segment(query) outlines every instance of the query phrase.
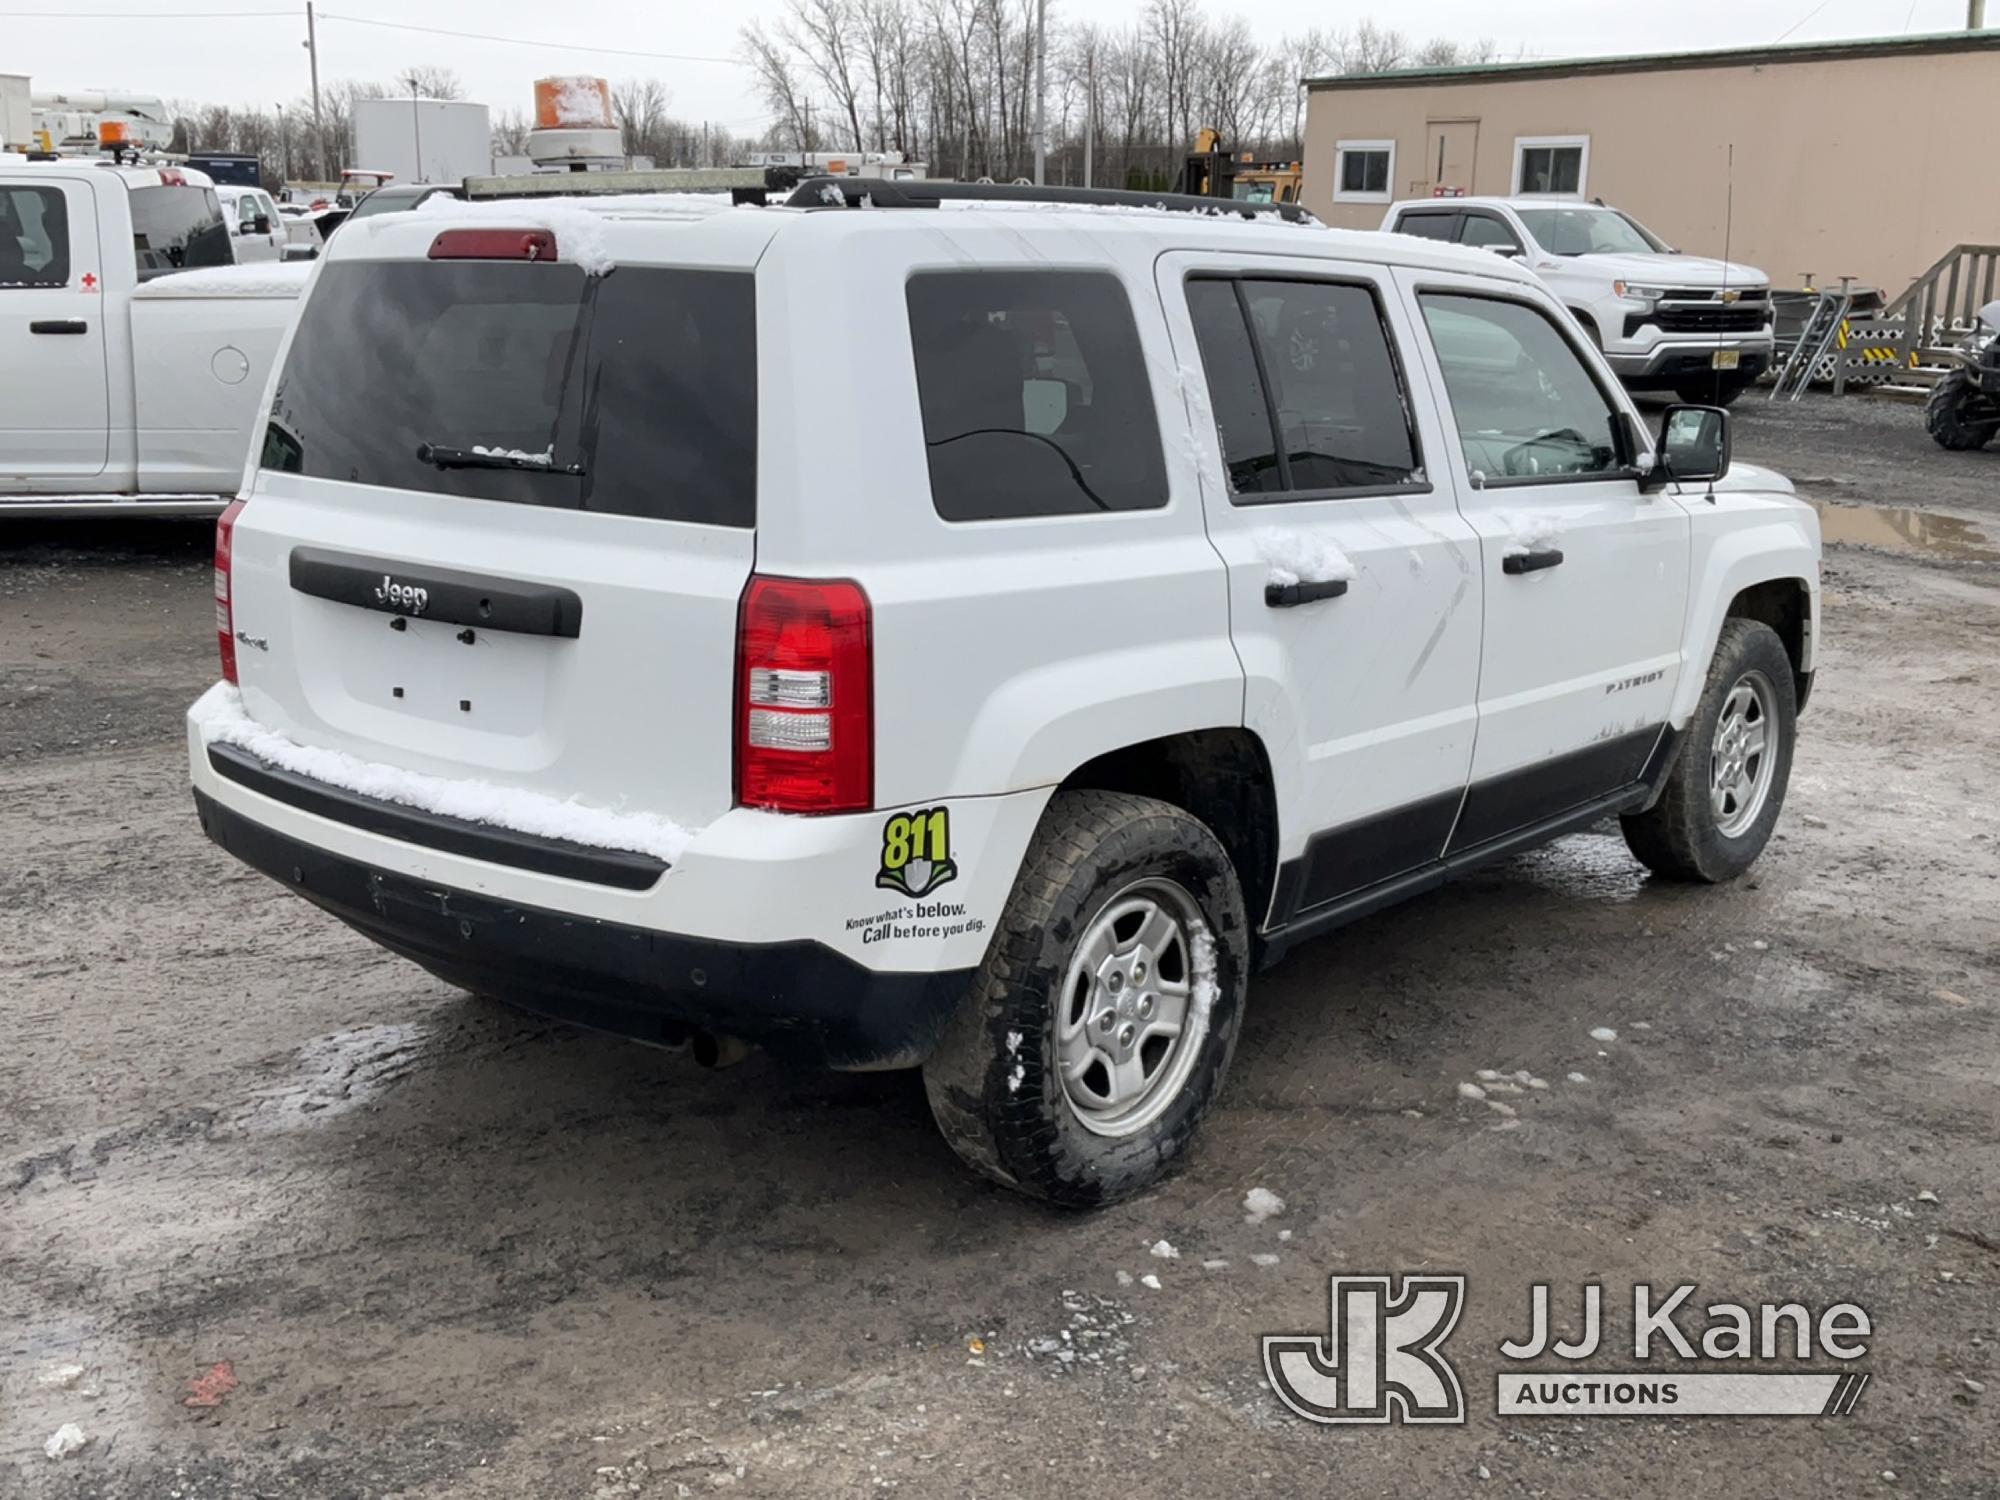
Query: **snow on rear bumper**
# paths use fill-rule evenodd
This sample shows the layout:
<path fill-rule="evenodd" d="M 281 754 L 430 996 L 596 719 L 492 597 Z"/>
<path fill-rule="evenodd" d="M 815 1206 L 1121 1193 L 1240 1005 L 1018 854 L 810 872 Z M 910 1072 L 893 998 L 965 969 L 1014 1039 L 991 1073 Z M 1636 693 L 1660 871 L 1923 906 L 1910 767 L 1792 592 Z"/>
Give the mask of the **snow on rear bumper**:
<path fill-rule="evenodd" d="M 272 834 L 382 874 L 544 912 L 722 944 L 814 943 L 858 967 L 883 974 L 970 970 L 980 962 L 1051 789 L 941 801 L 924 808 L 885 808 L 865 814 L 804 818 L 737 807 L 690 836 L 660 878 L 637 890 L 413 843 L 286 801 L 223 774 L 211 760 L 202 727 L 191 714 L 188 726 L 191 780 L 200 798 Z M 937 859 L 918 858 L 930 838 L 940 840 Z"/>

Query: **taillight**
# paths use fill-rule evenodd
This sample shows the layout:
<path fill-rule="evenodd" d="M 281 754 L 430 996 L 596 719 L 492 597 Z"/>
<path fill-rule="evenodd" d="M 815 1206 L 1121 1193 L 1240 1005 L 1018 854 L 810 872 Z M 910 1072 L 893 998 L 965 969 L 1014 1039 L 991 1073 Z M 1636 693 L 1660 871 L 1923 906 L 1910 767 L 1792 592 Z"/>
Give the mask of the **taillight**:
<path fill-rule="evenodd" d="M 241 499 L 230 503 L 217 520 L 214 554 L 214 594 L 216 630 L 223 679 L 232 684 L 239 682 L 233 623 L 232 578 L 233 526 L 245 503 Z"/>
<path fill-rule="evenodd" d="M 554 233 L 544 229 L 454 229 L 441 232 L 434 239 L 427 254 L 430 260 L 451 259 L 551 261 L 558 259 L 558 248 Z"/>
<path fill-rule="evenodd" d="M 857 583 L 752 576 L 740 605 L 735 716 L 737 799 L 740 804 L 803 814 L 864 810 L 873 806 L 872 628 L 870 602 Z"/>

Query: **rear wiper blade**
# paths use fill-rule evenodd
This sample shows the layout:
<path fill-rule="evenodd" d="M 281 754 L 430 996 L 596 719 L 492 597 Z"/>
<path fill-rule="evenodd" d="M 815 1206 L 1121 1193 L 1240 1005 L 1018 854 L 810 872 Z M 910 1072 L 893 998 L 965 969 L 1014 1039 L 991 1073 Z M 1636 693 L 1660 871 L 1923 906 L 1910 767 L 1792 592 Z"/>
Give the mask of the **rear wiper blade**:
<path fill-rule="evenodd" d="M 553 458 L 553 449 L 538 453 L 475 446 L 469 449 L 422 443 L 417 450 L 418 460 L 442 469 L 463 468 L 482 468 L 545 472 L 580 477 L 586 471 L 581 464 L 557 464 Z"/>

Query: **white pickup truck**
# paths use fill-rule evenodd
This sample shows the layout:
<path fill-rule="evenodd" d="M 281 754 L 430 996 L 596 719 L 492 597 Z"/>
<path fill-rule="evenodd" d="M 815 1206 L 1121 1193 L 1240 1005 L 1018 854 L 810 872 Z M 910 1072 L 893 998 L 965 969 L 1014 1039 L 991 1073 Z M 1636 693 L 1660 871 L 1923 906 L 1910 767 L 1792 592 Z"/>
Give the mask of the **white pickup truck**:
<path fill-rule="evenodd" d="M 1727 405 L 1771 366 L 1775 347 L 1769 277 L 1754 267 L 1681 253 L 1622 210 L 1595 203 L 1533 196 L 1411 200 L 1390 205 L 1382 229 L 1480 248 L 1516 260 L 1535 272 L 1578 319 L 1627 388 L 1636 391 L 1676 391 L 1684 400 Z"/>
<path fill-rule="evenodd" d="M 209 178 L 193 170 L 66 161 L 0 163 L 0 371 L 6 371 L 6 398 L 0 401 L 0 516 L 218 512 L 237 491 L 244 471 L 251 427 L 275 355 L 311 266 L 233 266 L 229 229 Z"/>

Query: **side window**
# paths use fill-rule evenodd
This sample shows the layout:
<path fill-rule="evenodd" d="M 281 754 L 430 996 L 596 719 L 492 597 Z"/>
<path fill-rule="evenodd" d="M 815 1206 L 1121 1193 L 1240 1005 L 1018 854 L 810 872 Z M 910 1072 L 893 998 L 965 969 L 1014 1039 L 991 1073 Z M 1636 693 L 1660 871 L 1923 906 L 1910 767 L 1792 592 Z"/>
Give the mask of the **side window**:
<path fill-rule="evenodd" d="M 1110 272 L 1050 271 L 921 272 L 908 282 L 906 295 L 934 508 L 944 520 L 958 522 L 1163 507 L 1168 497 L 1164 460 L 1150 385 L 1128 293 Z"/>
<path fill-rule="evenodd" d="M 1277 493 L 1284 488 L 1270 412 L 1234 281 L 1199 278 L 1187 283 L 1187 296 L 1225 466 L 1232 491 L 1238 494 Z"/>
<path fill-rule="evenodd" d="M 1504 221 L 1494 216 L 1478 213 L 1469 213 L 1464 217 L 1459 243 L 1477 247 L 1495 247 L 1519 252 L 1522 248 L 1518 238 Z"/>
<path fill-rule="evenodd" d="M 1366 286 L 1306 280 L 1242 280 L 1191 283 L 1190 301 L 1233 491 L 1251 501 L 1278 496 L 1421 486 L 1425 484 L 1403 380 L 1375 294 Z M 1275 487 L 1253 422 L 1243 375 L 1241 345 L 1247 334 L 1268 430 L 1278 439 Z M 1211 286 L 1228 287 L 1237 305 L 1233 322 Z"/>
<path fill-rule="evenodd" d="M 1394 227 L 1399 232 L 1433 240 L 1448 241 L 1452 239 L 1459 215 L 1455 212 L 1414 211 L 1403 215 Z"/>
<path fill-rule="evenodd" d="M 62 287 L 68 284 L 70 269 L 69 231 L 62 189 L 43 186 L 0 186 L 0 292 L 11 289 Z"/>
<path fill-rule="evenodd" d="M 1619 438 L 1620 413 L 1551 318 L 1537 307 L 1507 299 L 1424 292 L 1421 301 L 1469 468 L 1480 472 L 1489 484 L 1622 474 L 1624 465 Z"/>

